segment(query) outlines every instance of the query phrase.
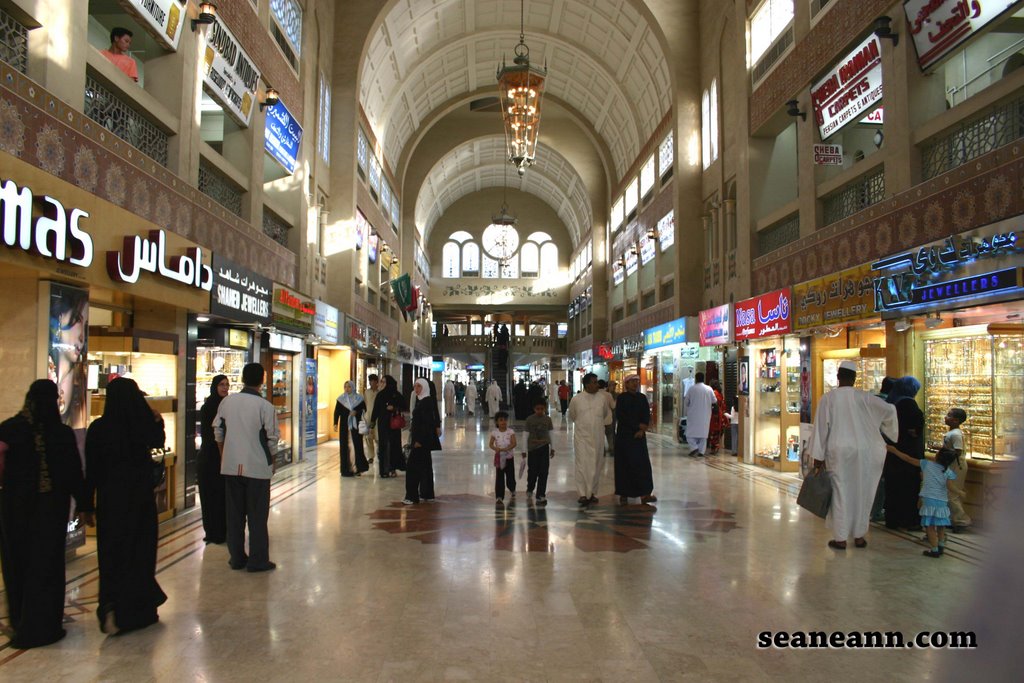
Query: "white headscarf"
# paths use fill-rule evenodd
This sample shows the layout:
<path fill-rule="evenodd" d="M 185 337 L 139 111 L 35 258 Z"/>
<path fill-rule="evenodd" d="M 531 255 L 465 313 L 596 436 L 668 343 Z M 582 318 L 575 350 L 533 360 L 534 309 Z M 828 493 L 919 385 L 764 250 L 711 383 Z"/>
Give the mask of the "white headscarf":
<path fill-rule="evenodd" d="M 345 392 L 338 397 L 338 402 L 350 411 L 364 401 L 363 397 L 355 391 L 355 387 L 354 383 L 350 381 L 345 381 L 344 386 Z M 350 412 L 348 420 L 348 424 L 350 428 L 358 428 L 358 421 L 354 413 Z"/>
<path fill-rule="evenodd" d="M 416 398 L 419 399 L 431 395 L 430 390 L 430 382 L 425 378 L 420 377 L 415 381 L 415 385 L 422 387 L 423 393 Z"/>

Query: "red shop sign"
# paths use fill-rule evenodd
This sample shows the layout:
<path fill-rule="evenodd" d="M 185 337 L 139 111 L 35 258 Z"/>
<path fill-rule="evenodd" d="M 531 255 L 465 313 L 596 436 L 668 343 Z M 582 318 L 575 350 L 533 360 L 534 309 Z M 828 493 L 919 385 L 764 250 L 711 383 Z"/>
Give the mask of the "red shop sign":
<path fill-rule="evenodd" d="M 790 289 L 786 288 L 736 303 L 734 316 L 735 326 L 735 337 L 737 341 L 782 335 L 791 332 L 791 316 L 792 310 Z"/>

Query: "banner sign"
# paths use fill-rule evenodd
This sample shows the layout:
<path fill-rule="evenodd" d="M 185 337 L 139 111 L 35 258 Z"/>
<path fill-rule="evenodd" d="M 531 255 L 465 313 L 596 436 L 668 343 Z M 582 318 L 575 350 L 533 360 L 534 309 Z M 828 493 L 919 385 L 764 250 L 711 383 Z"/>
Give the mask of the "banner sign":
<path fill-rule="evenodd" d="M 655 240 L 644 235 L 640 241 L 640 255 L 641 265 L 645 265 L 651 261 L 655 257 L 656 251 L 656 244 Z"/>
<path fill-rule="evenodd" d="M 250 124 L 253 106 L 257 98 L 257 89 L 261 75 L 250 57 L 240 46 L 238 41 L 218 16 L 207 31 L 202 69 L 204 82 L 210 95 L 220 102 L 233 117 L 246 127 Z"/>
<path fill-rule="evenodd" d="M 339 339 L 339 310 L 336 308 L 320 300 L 315 300 L 315 311 L 312 328 L 313 334 L 319 337 L 324 343 L 331 344 L 336 344 Z"/>
<path fill-rule="evenodd" d="M 266 110 L 264 145 L 267 152 L 284 167 L 289 174 L 293 174 L 295 170 L 303 131 L 301 127 L 281 101 Z"/>
<path fill-rule="evenodd" d="M 791 331 L 791 296 L 789 287 L 748 299 L 735 304 L 734 325 L 736 341 L 782 335 Z"/>
<path fill-rule="evenodd" d="M 317 411 L 318 395 L 317 359 L 305 358 L 305 379 L 304 386 L 305 390 L 302 398 L 304 445 L 307 449 L 315 448 L 318 442 L 317 433 L 318 409 Z M 347 437 L 343 429 L 342 438 Z"/>
<path fill-rule="evenodd" d="M 874 314 L 874 298 L 873 281 L 870 265 L 866 264 L 824 277 L 796 285 L 792 288 L 795 313 L 792 329 L 801 330 L 819 326 L 852 321 L 870 317 Z"/>
<path fill-rule="evenodd" d="M 180 4 L 174 0 L 120 0 L 120 4 L 142 19 L 146 27 L 155 38 L 166 47 L 176 52 L 184 22 L 182 18 L 184 11 Z"/>
<path fill-rule="evenodd" d="M 813 144 L 813 156 L 815 165 L 830 165 L 841 166 L 843 163 L 843 153 L 841 145 L 825 144 Z"/>
<path fill-rule="evenodd" d="M 271 306 L 273 290 L 273 283 L 267 278 L 241 267 L 218 254 L 214 254 L 212 260 L 214 277 L 210 300 L 210 314 L 224 317 L 237 322 L 267 324 L 271 322 Z"/>
<path fill-rule="evenodd" d="M 645 351 L 649 351 L 660 348 L 673 345 L 682 344 L 687 342 L 687 328 L 686 319 L 685 317 L 647 329 L 644 333 L 644 347 Z"/>
<path fill-rule="evenodd" d="M 909 0 L 903 3 L 909 29 L 914 42 L 921 70 L 927 70 L 1010 8 L 1016 4 L 1015 0 Z"/>
<path fill-rule="evenodd" d="M 1018 231 L 1013 229 L 1016 219 L 1009 219 L 998 224 L 933 243 L 879 260 L 870 266 L 875 273 L 873 284 L 874 307 L 885 318 L 899 317 L 911 310 L 939 308 L 943 302 L 968 299 L 991 299 L 1018 287 L 1020 255 L 1024 250 Z M 952 275 L 960 276 L 956 279 L 947 279 Z"/>
<path fill-rule="evenodd" d="M 872 34 L 819 81 L 812 86 L 811 93 L 812 104 L 821 139 L 825 140 L 844 126 L 857 120 L 858 116 L 882 99 L 882 73 L 879 38 Z"/>
<path fill-rule="evenodd" d="M 612 265 L 613 281 L 615 285 L 621 284 L 625 278 L 625 270 L 620 260 L 616 259 Z"/>
<path fill-rule="evenodd" d="M 699 346 L 712 346 L 731 343 L 733 341 L 732 312 L 730 303 L 699 312 Z"/>

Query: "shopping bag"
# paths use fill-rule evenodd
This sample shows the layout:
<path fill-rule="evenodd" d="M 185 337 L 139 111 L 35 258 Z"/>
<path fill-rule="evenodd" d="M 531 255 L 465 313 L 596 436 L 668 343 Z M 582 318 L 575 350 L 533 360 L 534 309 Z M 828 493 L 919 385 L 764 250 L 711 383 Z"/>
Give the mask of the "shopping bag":
<path fill-rule="evenodd" d="M 831 473 L 827 470 L 822 470 L 817 473 L 812 473 L 805 477 L 798 495 L 797 504 L 821 518 L 826 518 L 830 507 L 832 494 Z"/>
<path fill-rule="evenodd" d="M 357 427 L 357 431 L 359 435 L 365 435 L 369 433 L 369 428 L 365 420 L 359 420 Z"/>

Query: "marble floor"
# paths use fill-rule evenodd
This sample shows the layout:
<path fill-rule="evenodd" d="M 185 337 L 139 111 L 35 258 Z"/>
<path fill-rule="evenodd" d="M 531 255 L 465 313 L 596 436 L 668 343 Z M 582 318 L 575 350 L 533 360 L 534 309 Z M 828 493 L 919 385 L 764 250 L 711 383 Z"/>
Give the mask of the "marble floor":
<path fill-rule="evenodd" d="M 438 502 L 403 507 L 404 479 L 339 478 L 336 444 L 324 444 L 315 458 L 279 472 L 272 487 L 271 554 L 278 571 L 262 574 L 229 571 L 224 546 L 205 546 L 197 512 L 192 510 L 161 526 L 158 578 L 169 597 L 154 628 L 113 638 L 100 634 L 94 615 L 98 580 L 94 554 L 78 558 L 67 567 L 67 638 L 53 646 L 25 652 L 0 645 L 0 681 L 583 681 L 940 680 L 949 651 L 914 649 L 889 651 L 758 649 L 759 631 L 881 631 L 964 630 L 959 607 L 985 561 L 985 545 L 969 537 L 940 561 L 922 557 L 918 538 L 874 529 L 867 550 L 829 551 L 824 523 L 796 506 L 797 480 L 752 469 L 725 455 L 699 460 L 687 458 L 669 437 L 653 436 L 651 442 L 658 504 L 619 506 L 612 495 L 612 459 L 606 457 L 600 504 L 582 511 L 576 507 L 569 433 L 558 417 L 547 508 L 534 506 L 521 491 L 514 505 L 494 506 L 491 458 L 484 450 L 488 425 L 449 417 L 442 452 L 433 456 Z"/>

